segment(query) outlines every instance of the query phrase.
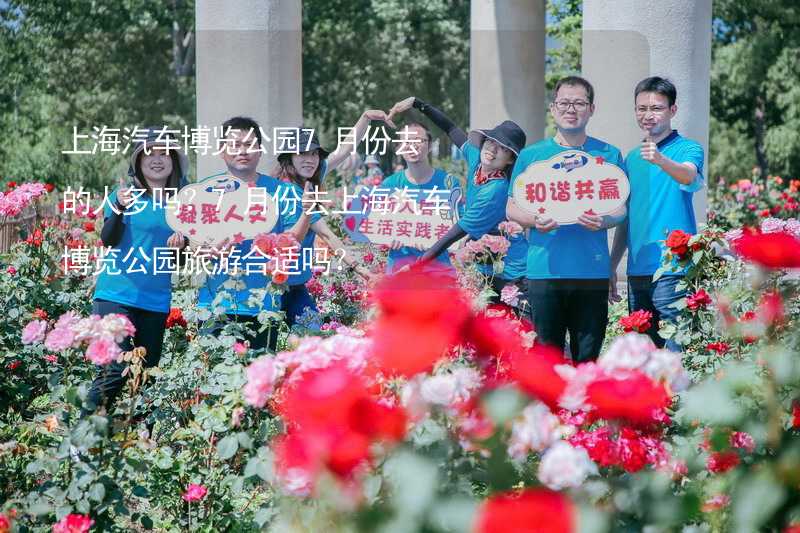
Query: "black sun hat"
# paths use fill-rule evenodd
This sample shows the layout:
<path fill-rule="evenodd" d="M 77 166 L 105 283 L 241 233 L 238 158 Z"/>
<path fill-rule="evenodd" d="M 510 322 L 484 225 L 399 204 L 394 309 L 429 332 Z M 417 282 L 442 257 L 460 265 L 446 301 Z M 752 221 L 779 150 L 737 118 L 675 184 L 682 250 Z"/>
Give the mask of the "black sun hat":
<path fill-rule="evenodd" d="M 479 146 L 483 137 L 490 138 L 511 151 L 517 156 L 524 147 L 526 142 L 526 135 L 519 125 L 510 120 L 506 120 L 492 129 L 480 129 L 474 130 L 469 133 L 470 141 Z"/>

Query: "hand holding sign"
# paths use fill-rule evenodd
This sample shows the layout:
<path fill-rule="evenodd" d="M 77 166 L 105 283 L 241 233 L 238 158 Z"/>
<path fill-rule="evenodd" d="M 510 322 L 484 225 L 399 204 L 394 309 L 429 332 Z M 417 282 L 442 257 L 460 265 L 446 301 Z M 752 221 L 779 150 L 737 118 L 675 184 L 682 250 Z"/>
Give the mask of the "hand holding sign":
<path fill-rule="evenodd" d="M 664 158 L 658 149 L 657 144 L 653 140 L 649 133 L 642 144 L 641 151 L 641 155 L 643 159 L 657 165 L 659 165 Z"/>
<path fill-rule="evenodd" d="M 578 217 L 577 222 L 580 225 L 592 231 L 596 231 L 602 228 L 603 220 L 601 216 L 596 215 L 593 211 L 589 210 Z"/>
<path fill-rule="evenodd" d="M 558 228 L 558 223 L 551 218 L 544 218 L 536 217 L 535 228 L 541 233 L 547 233 L 554 230 Z"/>
<path fill-rule="evenodd" d="M 132 204 L 133 200 L 131 189 L 128 185 L 127 181 L 125 177 L 120 177 L 119 182 L 119 187 L 117 191 L 117 200 L 120 205 L 125 209 L 126 209 Z"/>

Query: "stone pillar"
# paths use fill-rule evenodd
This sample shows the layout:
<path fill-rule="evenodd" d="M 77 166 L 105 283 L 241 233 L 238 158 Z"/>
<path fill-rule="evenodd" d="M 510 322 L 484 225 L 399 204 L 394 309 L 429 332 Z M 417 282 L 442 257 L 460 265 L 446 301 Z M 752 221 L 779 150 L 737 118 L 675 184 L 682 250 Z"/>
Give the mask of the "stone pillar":
<path fill-rule="evenodd" d="M 545 0 L 471 0 L 470 83 L 470 128 L 490 128 L 508 118 L 517 122 L 526 133 L 529 143 L 539 140 L 543 136 L 545 123 Z"/>
<path fill-rule="evenodd" d="M 635 122 L 633 93 L 636 83 L 648 76 L 657 75 L 668 78 L 676 85 L 678 112 L 672 124 L 680 133 L 701 143 L 706 153 L 704 171 L 708 169 L 709 106 L 711 57 L 711 0 L 583 0 L 582 70 L 584 75 L 596 88 L 596 111 L 588 126 L 590 134 L 608 141 L 620 148 L 624 154 L 641 142 L 642 134 Z M 705 190 L 694 195 L 694 208 L 699 224 L 706 220 L 707 195 Z M 713 179 L 704 172 L 707 183 Z"/>
<path fill-rule="evenodd" d="M 274 127 L 296 127 L 302 123 L 302 27 L 302 2 L 279 0 L 197 0 L 195 9 L 197 38 L 196 57 L 196 83 L 197 121 L 199 126 L 218 127 L 228 118 L 237 115 L 251 116 L 260 124 L 266 135 L 272 139 Z M 223 170 L 225 166 L 220 156 L 198 155 L 198 177 L 202 178 Z M 266 157 L 262 157 L 259 169 L 263 172 L 269 172 L 274 161 L 272 142 L 265 141 Z"/>

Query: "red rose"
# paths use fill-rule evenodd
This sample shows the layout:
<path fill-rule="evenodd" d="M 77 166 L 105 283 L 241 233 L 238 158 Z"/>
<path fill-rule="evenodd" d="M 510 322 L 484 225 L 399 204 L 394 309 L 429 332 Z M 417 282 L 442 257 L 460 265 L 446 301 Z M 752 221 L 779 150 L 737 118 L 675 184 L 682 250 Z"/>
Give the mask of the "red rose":
<path fill-rule="evenodd" d="M 45 188 L 48 193 L 53 191 L 55 188 L 54 184 L 50 183 L 46 183 L 45 186 Z"/>
<path fill-rule="evenodd" d="M 7 189 L 10 190 L 11 190 L 17 187 L 17 182 L 13 181 L 9 181 L 7 184 Z"/>
<path fill-rule="evenodd" d="M 692 311 L 696 311 L 699 309 L 704 308 L 708 305 L 712 303 L 711 297 L 704 289 L 700 289 L 695 293 L 687 297 L 687 308 Z"/>
<path fill-rule="evenodd" d="M 710 473 L 723 473 L 728 471 L 737 466 L 741 461 L 739 454 L 737 452 L 729 450 L 730 451 L 718 452 L 712 453 L 709 457 L 707 463 L 707 468 Z"/>
<path fill-rule="evenodd" d="M 617 441 L 621 463 L 624 470 L 630 473 L 638 472 L 647 465 L 647 446 L 639 439 L 639 435 L 634 431 L 629 428 L 623 428 Z"/>
<path fill-rule="evenodd" d="M 706 347 L 707 350 L 716 352 L 719 355 L 723 355 L 729 351 L 730 347 L 727 343 L 719 341 L 721 342 L 716 342 L 708 343 Z"/>
<path fill-rule="evenodd" d="M 781 295 L 777 292 L 769 292 L 762 295 L 760 303 L 756 313 L 762 323 L 768 326 L 777 326 L 783 324 L 786 320 L 784 307 Z"/>
<path fill-rule="evenodd" d="M 735 252 L 743 259 L 769 269 L 794 268 L 800 268 L 800 240 L 787 232 L 774 232 L 766 234 L 758 234 L 744 233 L 733 245 Z"/>
<path fill-rule="evenodd" d="M 573 503 L 563 494 L 543 488 L 536 488 L 516 493 L 512 492 L 497 494 L 484 501 L 477 512 L 474 529 L 475 533 L 571 533 L 576 531 L 575 510 Z"/>
<path fill-rule="evenodd" d="M 180 308 L 171 308 L 167 318 L 166 325 L 167 328 L 171 328 L 176 326 L 187 327 L 187 322 L 183 316 Z"/>
<path fill-rule="evenodd" d="M 93 222 L 89 221 L 84 223 L 83 226 L 84 231 L 89 232 L 91 232 L 95 231 L 95 226 Z"/>
<path fill-rule="evenodd" d="M 33 317 L 39 320 L 46 320 L 49 318 L 48 313 L 44 310 L 40 308 L 36 308 L 33 313 Z"/>
<path fill-rule="evenodd" d="M 375 343 L 374 350 L 380 365 L 388 374 L 398 374 L 409 376 L 428 370 L 454 346 L 465 339 L 464 334 L 472 315 L 467 299 L 460 289 L 454 287 L 452 277 L 438 276 L 413 269 L 394 276 L 383 278 L 372 294 L 380 310 L 380 316 L 374 325 L 373 336 Z M 413 338 L 413 349 L 408 348 Z"/>
<path fill-rule="evenodd" d="M 665 388 L 662 384 L 654 382 L 650 377 L 639 371 L 632 371 L 623 377 L 604 377 L 597 379 L 588 385 L 586 389 L 587 403 L 595 408 L 594 412 L 600 418 L 609 420 L 616 419 L 626 420 L 632 423 L 646 425 L 662 420 L 664 415 L 664 410 L 670 405 L 671 400 Z"/>
<path fill-rule="evenodd" d="M 792 429 L 800 429 L 800 401 L 794 400 L 792 407 Z"/>
<path fill-rule="evenodd" d="M 680 230 L 673 230 L 668 236 L 666 240 L 666 245 L 674 255 L 678 256 L 679 259 L 684 260 L 688 252 L 688 243 L 692 235 Z"/>
<path fill-rule="evenodd" d="M 623 328 L 625 332 L 632 332 L 645 333 L 651 326 L 652 312 L 644 310 L 639 310 L 619 319 L 619 323 Z"/>
<path fill-rule="evenodd" d="M 558 400 L 566 387 L 566 381 L 555 371 L 555 366 L 568 363 L 561 352 L 551 347 L 538 345 L 528 351 L 519 351 L 513 354 L 510 361 L 510 375 L 524 392 L 545 403 L 553 409 L 557 408 Z"/>

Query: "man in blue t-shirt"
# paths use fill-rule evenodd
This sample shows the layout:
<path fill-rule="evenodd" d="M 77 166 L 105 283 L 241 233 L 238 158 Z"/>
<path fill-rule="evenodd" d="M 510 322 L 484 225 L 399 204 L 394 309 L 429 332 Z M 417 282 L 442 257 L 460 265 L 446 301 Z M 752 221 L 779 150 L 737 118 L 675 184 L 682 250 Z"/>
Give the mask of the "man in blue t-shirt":
<path fill-rule="evenodd" d="M 654 282 L 652 277 L 661 265 L 667 237 L 671 231 L 679 230 L 695 234 L 697 230 L 691 196 L 703 187 L 703 171 L 704 151 L 699 143 L 681 136 L 671 126 L 671 120 L 677 112 L 675 86 L 669 80 L 658 77 L 649 77 L 640 82 L 634 90 L 636 119 L 645 136 L 642 144 L 627 155 L 626 164 L 630 179 L 630 196 L 628 202 L 629 222 L 620 226 L 615 236 L 612 248 L 612 266 L 615 271 L 627 247 L 628 303 L 630 311 L 645 310 L 653 313 L 652 327 L 647 333 L 658 346 L 680 352 L 680 346 L 670 339 L 666 341 L 658 335 L 659 319 L 673 321 L 679 312 L 674 303 L 685 297 L 685 288 L 679 286 L 683 278 L 684 271 L 677 268 L 667 272 Z"/>
<path fill-rule="evenodd" d="M 198 307 L 213 310 L 221 306 L 228 320 L 246 324 L 256 334 L 247 334 L 245 338 L 250 342 L 250 348 L 256 350 L 267 348 L 274 351 L 277 344 L 278 324 L 273 320 L 264 330 L 258 319 L 259 313 L 263 311 L 279 312 L 281 308 L 280 296 L 267 291 L 263 299 L 255 299 L 256 290 L 267 288 L 271 278 L 262 271 L 267 259 L 253 250 L 253 240 L 246 240 L 237 244 L 224 242 L 216 246 L 224 251 L 232 249 L 238 259 L 239 276 L 233 277 L 226 272 L 208 275 L 205 282 L 198 290 Z M 264 188 L 270 195 L 277 198 L 281 184 L 276 178 L 256 172 L 261 155 L 262 136 L 260 127 L 253 119 L 246 117 L 233 117 L 223 124 L 226 145 L 221 155 L 226 164 L 227 172 L 243 181 L 250 187 Z M 278 206 L 279 219 L 269 233 L 292 232 L 299 241 L 304 238 L 310 223 L 309 217 L 304 213 L 290 224 L 286 210 Z M 220 331 L 224 324 L 217 324 L 211 333 Z"/>
<path fill-rule="evenodd" d="M 625 207 L 610 215 L 600 216 L 586 212 L 578 216 L 576 224 L 560 226 L 552 219 L 539 217 L 521 209 L 512 199 L 514 182 L 531 164 L 548 159 L 566 150 L 580 150 L 625 169 L 621 153 L 615 146 L 586 135 L 586 126 L 594 111 L 594 89 L 588 81 L 575 75 L 557 81 L 550 110 L 558 131 L 554 137 L 544 139 L 524 149 L 515 163 L 506 208 L 508 218 L 527 228 L 534 228 L 529 237 L 526 276 L 528 283 L 528 296 L 532 309 L 534 325 L 539 343 L 562 348 L 569 332 L 571 357 L 579 362 L 597 359 L 603 344 L 608 317 L 608 285 L 611 273 L 606 229 L 619 224 L 625 219 Z"/>

